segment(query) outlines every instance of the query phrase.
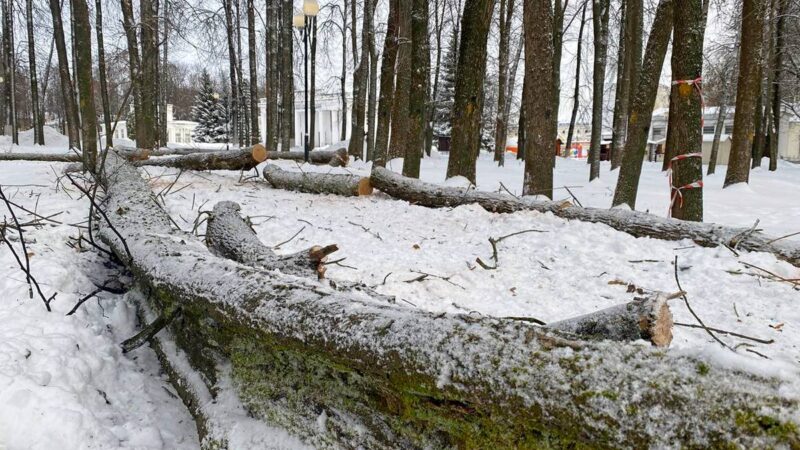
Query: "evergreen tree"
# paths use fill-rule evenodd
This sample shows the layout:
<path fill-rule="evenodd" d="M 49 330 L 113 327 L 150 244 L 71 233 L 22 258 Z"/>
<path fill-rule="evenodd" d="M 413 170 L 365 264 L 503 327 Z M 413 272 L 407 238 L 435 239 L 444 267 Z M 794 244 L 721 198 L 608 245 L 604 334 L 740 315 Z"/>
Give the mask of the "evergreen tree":
<path fill-rule="evenodd" d="M 192 108 L 192 119 L 198 123 L 192 135 L 194 141 L 204 143 L 216 143 L 225 142 L 227 138 L 226 128 L 227 114 L 227 109 L 215 91 L 214 86 L 207 71 L 203 70 L 201 77 L 201 87 L 195 99 L 194 105 Z"/>
<path fill-rule="evenodd" d="M 434 121 L 434 134 L 438 136 L 449 136 L 452 128 L 452 111 L 454 102 L 455 88 L 456 70 L 458 55 L 458 40 L 459 38 L 457 30 L 453 30 L 447 50 L 442 62 L 441 75 L 440 83 L 435 106 Z"/>

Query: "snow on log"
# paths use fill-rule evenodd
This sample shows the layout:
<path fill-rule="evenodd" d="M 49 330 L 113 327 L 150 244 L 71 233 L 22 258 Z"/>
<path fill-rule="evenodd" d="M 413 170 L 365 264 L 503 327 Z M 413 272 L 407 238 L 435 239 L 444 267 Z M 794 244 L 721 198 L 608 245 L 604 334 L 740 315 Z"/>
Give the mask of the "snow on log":
<path fill-rule="evenodd" d="M 72 153 L 0 153 L 0 161 L 30 161 L 53 162 L 68 162 L 73 163 L 82 161 L 82 157 L 80 155 Z"/>
<path fill-rule="evenodd" d="M 690 447 L 791 447 L 800 444 L 800 400 L 792 394 L 790 380 L 757 376 L 711 364 L 686 354 L 615 342 L 578 342 L 562 333 L 515 321 L 478 316 L 435 313 L 392 305 L 328 288 L 317 281 L 249 267 L 215 256 L 193 235 L 172 229 L 170 220 L 158 206 L 141 174 L 121 158 L 110 156 L 103 174 L 107 222 L 100 223 L 98 235 L 130 269 L 140 283 L 150 287 L 149 301 L 158 314 L 180 305 L 183 314 L 168 328 L 212 392 L 224 390 L 228 383 L 217 384 L 219 366 L 229 367 L 237 394 L 253 416 L 287 428 L 317 447 L 376 448 L 478 448 L 607 447 L 642 448 L 679 446 Z M 224 429 L 214 442 L 205 444 L 224 446 Z"/>
<path fill-rule="evenodd" d="M 618 209 L 585 208 L 574 206 L 568 202 L 539 201 L 529 197 L 519 198 L 504 194 L 437 185 L 406 177 L 379 166 L 372 168 L 371 180 L 374 187 L 393 197 L 426 207 L 450 207 L 476 203 L 490 212 L 507 213 L 523 210 L 533 210 L 552 213 L 563 218 L 604 224 L 636 237 L 647 237 L 665 240 L 689 239 L 702 246 L 711 247 L 724 245 L 748 251 L 773 253 L 777 257 L 800 268 L 800 242 L 777 239 L 751 229 L 729 227 L 711 223 L 699 223 L 661 217 L 642 212 Z"/>
<path fill-rule="evenodd" d="M 341 148 L 336 150 L 314 150 L 309 152 L 309 162 L 313 164 L 328 165 L 335 167 L 346 167 L 349 163 L 349 156 L 346 148 Z M 300 162 L 305 162 L 305 155 L 303 151 L 269 151 L 266 159 L 275 160 L 288 160 Z"/>
<path fill-rule="evenodd" d="M 284 273 L 302 277 L 324 278 L 324 274 L 326 269 L 324 263 L 328 255 L 338 250 L 337 245 L 321 246 L 314 246 L 309 249 L 291 255 L 279 256 L 261 242 L 250 226 L 239 214 L 241 208 L 236 202 L 224 201 L 215 205 L 208 219 L 206 231 L 206 243 L 213 253 L 221 257 L 231 259 L 250 266 L 279 270 Z"/>
<path fill-rule="evenodd" d="M 242 170 L 246 171 L 252 169 L 265 160 L 267 153 L 263 146 L 256 146 L 245 149 L 239 150 L 199 153 L 175 156 L 170 156 L 154 159 L 146 159 L 134 161 L 136 166 L 150 166 L 169 167 L 186 170 L 195 170 L 199 171 L 212 170 Z"/>
<path fill-rule="evenodd" d="M 174 148 L 166 147 L 162 147 L 154 149 L 139 149 L 134 147 L 122 146 L 115 146 L 114 149 L 118 153 L 127 157 L 130 155 L 136 155 L 153 157 L 168 156 L 186 155 L 204 153 L 214 153 L 222 151 L 231 151 L 218 148 L 186 147 Z M 238 149 L 233 149 L 233 151 L 240 150 Z"/>
<path fill-rule="evenodd" d="M 343 196 L 360 196 L 371 195 L 373 190 L 370 178 L 349 174 L 333 174 L 313 172 L 300 172 L 286 171 L 275 165 L 267 164 L 263 170 L 263 177 L 275 188 L 306 193 L 323 194 L 331 194 Z"/>
<path fill-rule="evenodd" d="M 661 293 L 657 293 L 652 296 L 637 298 L 626 304 L 619 305 L 589 314 L 548 324 L 548 328 L 560 330 L 588 338 L 603 339 L 617 341 L 635 341 L 641 339 L 647 340 L 657 347 L 668 347 L 672 340 L 672 334 L 673 322 L 668 303 L 670 297 Z"/>

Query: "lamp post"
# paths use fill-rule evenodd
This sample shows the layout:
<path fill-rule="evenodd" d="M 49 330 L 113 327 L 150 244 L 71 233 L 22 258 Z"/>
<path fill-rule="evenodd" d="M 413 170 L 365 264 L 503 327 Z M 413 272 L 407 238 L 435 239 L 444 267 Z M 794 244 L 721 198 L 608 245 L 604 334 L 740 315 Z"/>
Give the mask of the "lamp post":
<path fill-rule="evenodd" d="M 315 20 L 320 8 L 318 0 L 304 0 L 302 14 L 298 14 L 293 17 L 293 26 L 302 32 L 304 44 L 304 95 L 305 99 L 304 120 L 304 156 L 305 162 L 309 162 L 310 144 L 309 139 L 309 97 L 308 74 L 308 32 L 309 18 Z M 311 121 L 315 118 L 310 118 Z"/>

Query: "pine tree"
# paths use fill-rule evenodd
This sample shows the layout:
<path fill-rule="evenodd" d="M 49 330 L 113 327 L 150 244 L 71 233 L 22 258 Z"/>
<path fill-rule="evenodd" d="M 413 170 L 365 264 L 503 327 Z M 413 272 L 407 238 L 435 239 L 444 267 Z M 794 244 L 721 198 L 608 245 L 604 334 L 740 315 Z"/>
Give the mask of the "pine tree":
<path fill-rule="evenodd" d="M 441 78 L 435 106 L 434 121 L 434 134 L 438 136 L 449 136 L 452 128 L 452 110 L 454 101 L 455 89 L 456 68 L 458 56 L 458 31 L 454 30 L 451 36 L 445 56 L 442 62 L 441 74 Z"/>
<path fill-rule="evenodd" d="M 194 105 L 192 108 L 192 117 L 198 124 L 193 133 L 193 139 L 196 142 L 207 143 L 214 143 L 225 142 L 227 138 L 226 127 L 227 115 L 227 109 L 225 105 L 214 91 L 214 86 L 207 71 L 204 70 L 201 75 L 201 87 L 196 97 Z"/>

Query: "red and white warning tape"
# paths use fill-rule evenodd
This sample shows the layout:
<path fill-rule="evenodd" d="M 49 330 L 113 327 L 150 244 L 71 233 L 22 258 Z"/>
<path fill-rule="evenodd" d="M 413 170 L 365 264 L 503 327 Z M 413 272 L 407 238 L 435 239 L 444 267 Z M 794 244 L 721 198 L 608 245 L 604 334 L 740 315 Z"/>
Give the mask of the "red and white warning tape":
<path fill-rule="evenodd" d="M 673 162 L 691 158 L 702 158 L 702 153 L 698 152 L 699 153 L 691 153 L 678 155 L 671 159 L 668 165 L 667 175 L 669 184 L 671 191 L 671 199 L 668 212 L 668 217 L 672 217 L 672 210 L 677 200 L 682 208 L 683 202 L 683 196 L 682 191 L 687 190 L 703 188 L 704 184 L 702 180 L 698 180 L 679 187 L 673 186 L 672 167 Z"/>

